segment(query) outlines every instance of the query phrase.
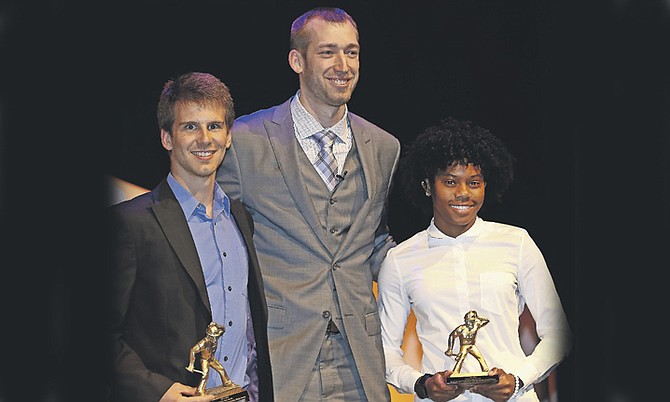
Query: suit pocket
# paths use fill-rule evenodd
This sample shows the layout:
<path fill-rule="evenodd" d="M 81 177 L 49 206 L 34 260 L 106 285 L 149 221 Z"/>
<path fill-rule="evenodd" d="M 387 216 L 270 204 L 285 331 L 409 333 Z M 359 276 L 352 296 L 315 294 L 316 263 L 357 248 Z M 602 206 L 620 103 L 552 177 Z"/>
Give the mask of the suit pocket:
<path fill-rule="evenodd" d="M 368 313 L 365 317 L 365 327 L 367 332 L 369 336 L 377 335 L 381 333 L 381 326 L 379 314 L 377 311 L 372 313 Z"/>
<path fill-rule="evenodd" d="M 286 311 L 285 307 L 276 305 L 268 305 L 268 328 L 279 329 L 283 329 L 286 324 Z"/>

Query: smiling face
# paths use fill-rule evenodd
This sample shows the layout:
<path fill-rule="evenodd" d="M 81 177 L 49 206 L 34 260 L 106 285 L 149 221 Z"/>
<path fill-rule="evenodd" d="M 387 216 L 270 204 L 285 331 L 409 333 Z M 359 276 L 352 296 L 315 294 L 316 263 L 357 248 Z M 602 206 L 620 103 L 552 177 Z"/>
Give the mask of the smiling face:
<path fill-rule="evenodd" d="M 299 74 L 301 97 L 301 102 L 310 112 L 325 107 L 338 108 L 344 105 L 350 99 L 359 77 L 359 46 L 356 29 L 350 22 L 340 23 L 331 23 L 315 17 L 307 23 L 305 29 L 310 39 L 306 50 L 302 53 L 296 49 L 292 49 L 289 53 L 289 64 L 294 71 Z"/>
<path fill-rule="evenodd" d="M 180 183 L 201 182 L 214 179 L 216 172 L 224 157 L 226 150 L 230 147 L 232 139 L 229 130 L 225 124 L 225 110 L 224 106 L 209 104 L 203 105 L 191 102 L 177 102 L 174 108 L 175 119 L 170 133 L 161 129 L 161 140 L 164 148 L 170 152 L 170 161 L 172 174 Z"/>
<path fill-rule="evenodd" d="M 471 164 L 465 165 L 453 164 L 445 170 L 438 171 L 429 190 L 432 197 L 434 222 L 439 230 L 451 237 L 456 237 L 466 231 L 474 225 L 478 212 L 483 205 L 485 196 L 485 183 L 480 168 Z"/>

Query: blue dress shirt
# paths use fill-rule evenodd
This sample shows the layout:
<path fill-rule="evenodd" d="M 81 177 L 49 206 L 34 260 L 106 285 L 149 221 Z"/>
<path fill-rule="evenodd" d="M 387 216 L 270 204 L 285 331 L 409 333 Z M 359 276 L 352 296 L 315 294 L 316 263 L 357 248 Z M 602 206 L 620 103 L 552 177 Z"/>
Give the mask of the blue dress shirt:
<path fill-rule="evenodd" d="M 190 192 L 180 185 L 170 173 L 167 181 L 183 210 L 199 255 L 211 308 L 213 321 L 226 327 L 225 333 L 220 337 L 215 357 L 222 364 L 231 380 L 240 386 L 247 387 L 258 379 L 253 375 L 253 382 L 247 373 L 247 367 L 253 363 L 255 348 L 247 291 L 248 273 L 248 258 L 245 245 L 230 210 L 230 201 L 219 185 L 215 183 L 214 199 L 211 218 L 207 216 L 205 206 L 197 201 Z M 207 384 L 207 389 L 222 384 L 220 376 L 212 369 Z M 256 388 L 254 383 L 251 388 Z"/>

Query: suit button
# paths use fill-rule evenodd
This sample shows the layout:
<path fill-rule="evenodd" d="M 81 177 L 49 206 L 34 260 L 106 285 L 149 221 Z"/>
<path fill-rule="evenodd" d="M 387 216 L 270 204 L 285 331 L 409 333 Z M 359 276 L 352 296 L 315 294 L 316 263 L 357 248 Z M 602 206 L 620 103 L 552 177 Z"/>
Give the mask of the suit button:
<path fill-rule="evenodd" d="M 330 204 L 332 205 L 336 203 L 336 199 L 334 198 L 330 198 L 329 201 Z"/>
<path fill-rule="evenodd" d="M 334 271 L 340 268 L 340 267 L 337 263 L 333 263 L 331 267 L 333 271 Z"/>
<path fill-rule="evenodd" d="M 332 228 L 330 230 L 331 235 L 332 233 L 333 235 L 336 231 L 336 229 Z"/>
<path fill-rule="evenodd" d="M 322 317 L 328 319 L 332 316 L 331 315 L 330 311 L 326 310 L 322 312 Z"/>

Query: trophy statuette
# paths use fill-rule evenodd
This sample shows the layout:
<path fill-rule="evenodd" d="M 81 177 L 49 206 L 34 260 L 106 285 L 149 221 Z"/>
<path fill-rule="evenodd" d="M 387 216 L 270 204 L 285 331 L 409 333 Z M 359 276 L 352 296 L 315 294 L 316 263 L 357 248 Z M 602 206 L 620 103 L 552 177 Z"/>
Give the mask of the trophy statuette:
<path fill-rule="evenodd" d="M 487 318 L 479 316 L 476 311 L 472 310 L 465 314 L 464 319 L 465 322 L 457 327 L 450 333 L 448 343 L 448 348 L 444 355 L 451 356 L 456 356 L 456 362 L 451 375 L 446 382 L 449 384 L 455 384 L 468 388 L 476 384 L 493 383 L 497 383 L 499 379 L 498 375 L 488 375 L 489 368 L 482 355 L 475 345 L 477 331 L 490 322 Z M 475 357 L 479 363 L 482 371 L 481 372 L 461 373 L 461 369 L 464 361 L 468 354 Z M 457 337 L 459 339 L 460 349 L 457 354 L 452 351 Z"/>
<path fill-rule="evenodd" d="M 215 357 L 218 339 L 225 331 L 225 327 L 214 322 L 211 322 L 206 329 L 206 336 L 190 349 L 189 365 L 185 368 L 190 372 L 200 373 L 202 377 L 196 390 L 197 395 L 215 395 L 214 401 L 230 402 L 243 401 L 248 401 L 249 397 L 247 391 L 233 382 L 227 374 L 224 368 Z M 212 388 L 204 389 L 209 377 L 210 368 L 214 370 L 220 375 L 223 384 Z M 201 370 L 194 369 L 195 357 L 200 352 L 201 362 Z"/>

